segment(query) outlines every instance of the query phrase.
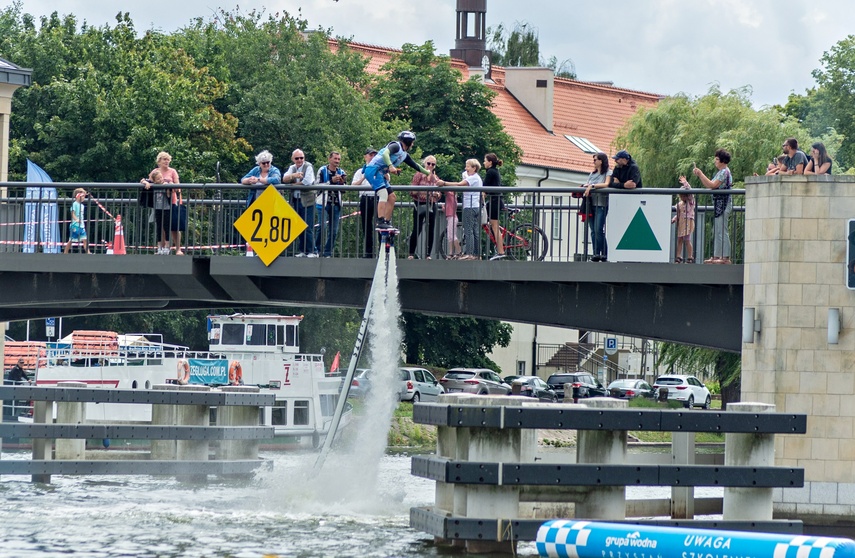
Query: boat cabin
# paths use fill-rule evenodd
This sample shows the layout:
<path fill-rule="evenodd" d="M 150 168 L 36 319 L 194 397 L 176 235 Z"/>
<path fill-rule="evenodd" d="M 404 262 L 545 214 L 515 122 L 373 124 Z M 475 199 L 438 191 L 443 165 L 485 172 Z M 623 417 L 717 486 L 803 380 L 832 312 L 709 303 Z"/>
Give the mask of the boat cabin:
<path fill-rule="evenodd" d="M 299 352 L 299 326 L 302 316 L 284 316 L 269 314 L 235 314 L 229 315 L 208 316 L 209 328 L 209 349 L 212 353 L 219 352 L 268 353 L 290 353 L 295 354 Z"/>

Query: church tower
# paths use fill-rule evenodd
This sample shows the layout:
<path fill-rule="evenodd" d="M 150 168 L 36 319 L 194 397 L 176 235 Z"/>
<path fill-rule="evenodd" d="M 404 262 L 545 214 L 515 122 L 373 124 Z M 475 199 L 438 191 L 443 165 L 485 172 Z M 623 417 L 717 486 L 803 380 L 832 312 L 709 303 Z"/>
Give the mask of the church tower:
<path fill-rule="evenodd" d="M 450 51 L 450 57 L 464 60 L 469 67 L 479 67 L 484 69 L 485 73 L 489 76 L 489 53 L 486 40 L 486 0 L 457 0 L 456 35 L 455 48 Z"/>

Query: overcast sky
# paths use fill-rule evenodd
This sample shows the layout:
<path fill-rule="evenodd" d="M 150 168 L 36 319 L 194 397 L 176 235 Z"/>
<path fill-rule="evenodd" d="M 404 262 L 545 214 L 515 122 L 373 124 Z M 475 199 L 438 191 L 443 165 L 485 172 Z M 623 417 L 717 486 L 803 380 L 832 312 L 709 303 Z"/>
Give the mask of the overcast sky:
<path fill-rule="evenodd" d="M 683 92 L 693 95 L 703 94 L 716 82 L 724 91 L 749 85 L 752 89 L 754 106 L 785 103 L 789 92 L 801 93 L 815 84 L 810 71 L 820 67 L 819 57 L 851 31 L 851 0 L 825 0 L 818 2 L 794 0 L 601 0 L 596 2 L 573 0 L 487 0 L 487 26 L 527 22 L 538 30 L 543 58 L 573 59 L 579 79 L 614 82 L 617 86 L 668 95 Z M 218 7 L 233 9 L 237 4 L 245 14 L 254 8 L 303 14 L 312 28 L 333 28 L 334 33 L 360 42 L 398 48 L 406 42 L 420 44 L 432 39 L 439 53 L 447 54 L 455 39 L 455 0 L 244 0 L 221 4 L 216 0 L 63 0 L 23 0 L 23 11 L 39 16 L 55 11 L 72 14 L 94 26 L 114 22 L 117 11 L 129 11 L 138 31 L 153 28 L 168 32 L 187 25 L 194 17 L 211 18 Z"/>

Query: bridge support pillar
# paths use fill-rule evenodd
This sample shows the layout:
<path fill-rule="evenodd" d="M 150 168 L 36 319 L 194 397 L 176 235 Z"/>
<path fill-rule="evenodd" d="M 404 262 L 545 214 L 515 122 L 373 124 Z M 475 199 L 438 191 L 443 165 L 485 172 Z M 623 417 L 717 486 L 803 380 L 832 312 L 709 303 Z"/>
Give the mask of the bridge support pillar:
<path fill-rule="evenodd" d="M 627 431 L 609 430 L 600 431 L 590 430 L 579 430 L 577 434 L 577 463 L 600 464 L 626 464 L 627 442 Z M 591 489 L 584 500 L 576 504 L 576 517 L 581 519 L 596 518 L 603 520 L 623 520 L 626 516 L 626 491 L 624 486 L 617 487 L 601 487 Z M 583 400 L 586 407 L 606 409 L 627 408 L 627 401 L 610 398 L 593 398 Z"/>
<path fill-rule="evenodd" d="M 176 424 L 176 414 L 178 406 L 169 404 L 152 404 L 152 426 L 172 426 Z M 151 449 L 151 460 L 175 460 L 177 455 L 177 440 L 171 439 L 165 440 L 152 440 L 150 445 Z M 159 384 L 152 386 L 152 390 L 169 391 L 177 391 L 179 386 L 176 384 Z"/>
<path fill-rule="evenodd" d="M 767 467 L 774 466 L 775 458 L 775 434 L 756 434 L 726 433 L 725 438 L 725 466 L 758 466 Z M 725 487 L 723 502 L 723 520 L 771 520 L 773 516 L 773 488 L 747 488 Z M 770 404 L 745 402 L 728 404 L 727 410 L 758 413 L 775 412 L 776 406 Z"/>
<path fill-rule="evenodd" d="M 210 407 L 206 405 L 182 405 L 175 410 L 176 426 L 208 426 L 210 422 Z M 209 444 L 207 440 L 191 440 L 178 440 L 176 457 L 180 461 L 207 461 L 209 457 Z M 192 464 L 188 469 L 188 475 L 179 475 L 177 479 L 192 482 L 205 482 L 207 475 L 192 474 Z M 211 391 L 211 387 L 199 385 L 178 385 L 178 391 L 189 391 L 206 392 Z"/>
<path fill-rule="evenodd" d="M 85 439 L 57 439 L 55 442 L 55 456 L 57 460 L 81 460 L 85 459 Z M 64 424 L 82 424 L 84 421 L 84 409 L 85 403 L 81 401 L 77 402 L 62 401 L 56 403 L 56 411 L 57 423 Z M 74 389 L 77 388 L 86 388 L 87 384 L 83 382 L 65 381 L 56 383 L 58 388 Z"/>
<path fill-rule="evenodd" d="M 217 416 L 217 426 L 246 426 L 253 427 L 259 425 L 259 406 L 223 406 L 218 409 Z M 236 439 L 234 440 L 221 440 L 217 455 L 217 460 L 240 460 L 259 459 L 259 439 L 245 440 Z M 257 393 L 261 390 L 256 386 L 223 386 L 220 391 L 236 393 Z"/>

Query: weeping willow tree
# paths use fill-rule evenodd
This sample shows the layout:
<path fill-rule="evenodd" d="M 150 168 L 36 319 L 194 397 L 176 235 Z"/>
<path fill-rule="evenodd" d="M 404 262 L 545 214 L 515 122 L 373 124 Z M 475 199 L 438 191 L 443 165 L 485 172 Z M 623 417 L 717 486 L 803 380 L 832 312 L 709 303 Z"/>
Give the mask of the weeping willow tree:
<path fill-rule="evenodd" d="M 726 408 L 727 403 L 740 401 L 741 379 L 741 354 L 670 343 L 660 343 L 658 364 L 666 366 L 670 369 L 699 370 L 712 368 L 716 379 L 721 387 L 722 407 Z"/>

